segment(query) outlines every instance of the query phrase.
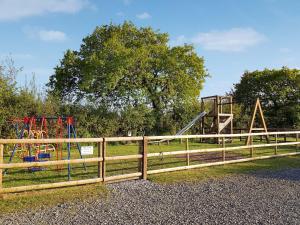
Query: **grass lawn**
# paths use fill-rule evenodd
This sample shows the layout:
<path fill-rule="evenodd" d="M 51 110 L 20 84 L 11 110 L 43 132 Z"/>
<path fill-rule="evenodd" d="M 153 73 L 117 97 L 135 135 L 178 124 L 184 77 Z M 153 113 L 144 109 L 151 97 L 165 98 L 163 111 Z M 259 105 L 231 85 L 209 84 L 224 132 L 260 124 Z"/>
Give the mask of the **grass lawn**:
<path fill-rule="evenodd" d="M 18 194 L 11 194 L 6 196 L 0 200 L 0 214 L 13 213 L 17 213 L 21 211 L 34 210 L 38 208 L 49 207 L 53 206 L 67 202 L 73 201 L 78 202 L 76 201 L 88 200 L 94 198 L 105 198 L 108 196 L 108 192 L 104 184 L 91 184 L 83 187 L 81 186 L 72 187 L 56 189 L 27 192 Z"/>
<path fill-rule="evenodd" d="M 210 179 L 215 179 L 233 175 L 244 174 L 248 174 L 256 171 L 269 170 L 277 170 L 293 168 L 300 168 L 300 156 L 299 155 L 295 156 L 284 157 L 264 160 L 259 160 L 241 163 L 216 166 L 189 170 L 166 173 L 157 174 L 149 176 L 149 180 L 162 184 L 172 184 L 180 182 L 196 182 L 205 180 Z"/>

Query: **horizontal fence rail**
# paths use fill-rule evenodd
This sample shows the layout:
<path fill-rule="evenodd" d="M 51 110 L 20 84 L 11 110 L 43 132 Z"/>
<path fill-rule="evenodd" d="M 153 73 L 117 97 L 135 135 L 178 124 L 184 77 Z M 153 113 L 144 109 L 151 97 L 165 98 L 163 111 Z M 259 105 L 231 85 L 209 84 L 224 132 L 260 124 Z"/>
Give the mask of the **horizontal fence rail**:
<path fill-rule="evenodd" d="M 64 187 L 104 182 L 112 182 L 131 179 L 147 179 L 147 175 L 183 170 L 212 166 L 222 165 L 249 161 L 261 159 L 267 159 L 279 157 L 298 155 L 300 154 L 298 150 L 300 144 L 299 139 L 300 131 L 282 131 L 278 132 L 258 133 L 222 134 L 192 135 L 134 137 L 118 137 L 96 138 L 57 139 L 0 139 L 0 196 L 7 193 L 19 192 L 43 189 Z M 3 155 L 4 145 L 15 144 L 50 144 L 53 143 L 95 143 L 98 147 L 98 157 L 74 159 L 69 159 L 35 162 L 23 162 L 5 163 Z M 66 181 L 53 183 L 40 184 L 12 187 L 3 187 L 3 171 L 9 169 L 58 166 L 60 165 L 81 164 L 86 163 L 97 163 L 98 175 L 96 178 Z M 186 158 L 186 165 L 168 168 L 148 170 L 149 159 L 165 156 L 182 156 Z M 139 154 L 134 154 L 111 156 L 107 156 L 107 144 L 111 142 L 135 142 L 139 143 Z M 117 162 L 125 160 L 138 160 L 138 172 L 116 175 L 107 176 L 107 162 Z M 148 152 L 149 146 L 160 145 L 160 142 L 155 143 L 155 141 L 170 141 L 175 139 L 185 140 L 185 149 L 173 151 Z M 220 161 L 190 165 L 191 161 L 191 157 L 198 153 L 213 153 L 222 153 L 222 157 Z M 216 139 L 221 140 L 219 147 L 213 148 L 209 148 L 189 149 L 189 141 L 194 139 Z M 251 137 L 251 145 L 226 146 L 226 138 L 237 139 L 243 137 Z M 239 150 L 249 150 L 250 157 L 230 160 L 226 159 L 226 153 Z M 268 147 L 274 147 L 274 154 L 262 156 L 253 156 L 253 149 L 266 148 Z M 255 137 L 261 137 L 263 136 L 274 137 L 275 143 L 255 144 L 252 142 Z M 287 153 L 278 154 L 278 146 L 296 146 L 295 151 Z M 283 143 L 278 141 L 279 137 L 284 137 Z M 293 136 L 293 140 L 288 142 L 287 137 Z"/>

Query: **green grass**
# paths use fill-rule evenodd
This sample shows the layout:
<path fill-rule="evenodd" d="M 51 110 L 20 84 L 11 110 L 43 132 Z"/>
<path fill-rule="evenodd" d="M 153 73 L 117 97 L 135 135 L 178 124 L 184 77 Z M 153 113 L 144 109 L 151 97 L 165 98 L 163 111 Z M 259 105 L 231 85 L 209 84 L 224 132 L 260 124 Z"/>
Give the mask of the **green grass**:
<path fill-rule="evenodd" d="M 263 160 L 259 160 L 241 163 L 209 167 L 202 168 L 189 170 L 158 174 L 149 176 L 149 180 L 162 184 L 171 184 L 181 182 L 197 182 L 209 179 L 215 179 L 224 177 L 229 176 L 241 174 L 248 174 L 256 171 L 269 170 L 278 170 L 292 168 L 300 168 L 300 156 L 291 156 L 287 157 L 283 157 L 271 159 Z"/>
<path fill-rule="evenodd" d="M 91 185 L 80 186 L 64 188 L 47 190 L 27 192 L 28 193 L 15 194 L 11 194 L 6 196 L 0 200 L 0 214 L 13 213 L 17 213 L 21 211 L 32 210 L 45 207 L 49 207 L 63 203 L 72 201 L 78 202 L 84 200 L 88 201 L 95 198 L 105 198 L 108 196 L 108 192 L 105 186 L 101 184 L 95 184 Z"/>

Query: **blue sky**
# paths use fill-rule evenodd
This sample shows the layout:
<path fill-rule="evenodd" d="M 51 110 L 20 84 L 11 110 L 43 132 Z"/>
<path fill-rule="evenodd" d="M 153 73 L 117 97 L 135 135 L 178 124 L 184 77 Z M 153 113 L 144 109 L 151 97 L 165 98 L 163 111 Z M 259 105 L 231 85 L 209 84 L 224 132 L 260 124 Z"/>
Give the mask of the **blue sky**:
<path fill-rule="evenodd" d="M 23 66 L 23 72 L 19 74 L 17 78 L 19 85 L 24 84 L 26 75 L 28 81 L 34 72 L 37 83 L 42 88 L 67 49 L 79 49 L 82 38 L 91 33 L 95 27 L 112 22 L 121 23 L 125 20 L 129 20 L 139 26 L 151 26 L 156 29 L 170 34 L 170 45 L 193 44 L 199 56 L 204 56 L 205 64 L 211 76 L 205 83 L 201 96 L 223 94 L 231 89 L 233 84 L 239 81 L 240 77 L 245 70 L 253 70 L 267 68 L 278 68 L 285 66 L 296 68 L 300 68 L 300 0 L 253 0 L 249 1 L 235 0 L 212 0 L 208 1 L 196 0 L 116 0 L 106 1 L 84 0 L 0 0 L 0 59 L 2 60 L 10 54 L 18 66 Z"/>

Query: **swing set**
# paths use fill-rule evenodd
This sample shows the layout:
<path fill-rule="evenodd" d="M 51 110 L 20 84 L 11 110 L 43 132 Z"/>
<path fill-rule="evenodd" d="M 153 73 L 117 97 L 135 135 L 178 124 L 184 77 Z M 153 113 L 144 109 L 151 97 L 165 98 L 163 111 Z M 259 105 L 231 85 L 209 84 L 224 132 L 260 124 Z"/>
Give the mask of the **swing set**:
<path fill-rule="evenodd" d="M 75 121 L 73 117 L 69 116 L 50 117 L 40 116 L 32 116 L 30 117 L 18 118 L 11 120 L 17 137 L 19 139 L 41 139 L 50 138 L 55 135 L 55 139 L 68 138 L 76 138 L 77 136 L 75 128 Z M 56 143 L 54 144 L 15 144 L 12 150 L 8 152 L 10 156 L 9 163 L 11 163 L 15 155 L 25 162 L 35 162 L 46 161 L 51 158 L 51 153 L 55 152 L 56 160 L 63 160 L 63 143 Z M 71 159 L 71 143 L 67 143 L 67 159 Z M 44 170 L 44 168 L 38 167 L 33 167 L 28 169 L 32 172 L 37 171 Z M 76 147 L 79 153 L 81 159 L 82 157 L 79 143 L 76 143 Z M 68 177 L 70 180 L 70 170 L 71 172 L 70 164 L 68 164 Z M 56 168 L 58 169 L 62 169 L 62 164 Z M 85 171 L 86 169 L 85 163 L 83 164 Z M 52 129 L 47 129 L 50 127 Z"/>

